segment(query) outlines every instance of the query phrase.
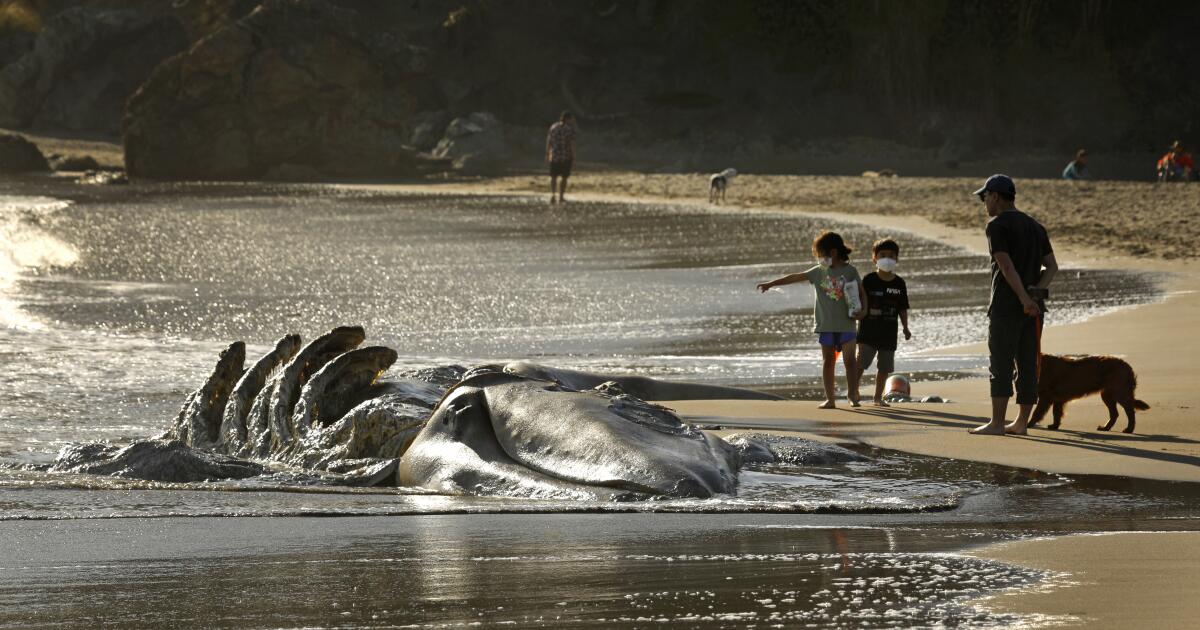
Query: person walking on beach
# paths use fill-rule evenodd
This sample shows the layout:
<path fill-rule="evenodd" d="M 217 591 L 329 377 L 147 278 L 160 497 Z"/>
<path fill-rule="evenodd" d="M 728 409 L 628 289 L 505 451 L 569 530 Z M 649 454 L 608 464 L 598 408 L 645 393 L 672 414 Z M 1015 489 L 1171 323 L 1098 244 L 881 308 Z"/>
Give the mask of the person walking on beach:
<path fill-rule="evenodd" d="M 576 130 L 574 126 L 574 115 L 568 111 L 562 111 L 560 119 L 549 128 L 546 141 L 546 161 L 548 162 L 551 181 L 551 196 L 550 201 L 553 205 L 556 201 L 556 192 L 558 202 L 565 202 L 565 192 L 575 157 Z M 557 181 L 561 177 L 561 186 Z"/>
<path fill-rule="evenodd" d="M 863 316 L 866 297 L 858 271 L 848 261 L 851 252 L 839 234 L 826 231 L 814 239 L 812 250 L 819 264 L 803 272 L 791 274 L 756 285 L 762 293 L 774 287 L 807 281 L 811 283 L 815 298 L 814 304 L 815 326 L 822 352 L 822 376 L 825 398 L 820 409 L 835 409 L 835 372 L 838 352 L 842 352 L 848 383 L 848 398 L 852 407 L 860 407 L 858 392 L 859 371 L 856 354 L 856 320 Z"/>
<path fill-rule="evenodd" d="M 1007 175 L 997 174 L 988 178 L 982 187 L 974 193 L 984 202 L 989 218 L 986 233 L 991 261 L 991 292 L 988 310 L 988 344 L 992 417 L 988 423 L 971 430 L 973 434 L 996 435 L 1012 434 L 1025 435 L 1031 411 L 1037 402 L 1037 385 L 1044 300 L 1058 267 L 1046 230 L 1041 224 L 1015 207 L 1016 184 Z M 1017 418 L 1010 424 L 1005 424 L 1008 403 L 1013 393 L 1014 363 L 1016 367 L 1016 400 L 1020 408 Z"/>

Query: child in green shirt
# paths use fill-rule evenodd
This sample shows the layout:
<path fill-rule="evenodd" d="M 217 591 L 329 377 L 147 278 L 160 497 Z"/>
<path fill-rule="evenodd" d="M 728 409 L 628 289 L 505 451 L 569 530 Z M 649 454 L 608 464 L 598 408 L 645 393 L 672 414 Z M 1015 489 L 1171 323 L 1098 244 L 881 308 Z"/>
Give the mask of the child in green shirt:
<path fill-rule="evenodd" d="M 826 399 L 819 407 L 825 409 L 835 408 L 835 370 L 838 352 L 842 353 L 848 384 L 848 398 L 852 407 L 859 407 L 858 388 L 859 373 L 856 356 L 856 320 L 863 316 L 867 299 L 857 269 L 848 263 L 850 251 L 839 234 L 826 231 L 813 240 L 813 253 L 819 264 L 803 272 L 790 274 L 768 282 L 758 284 L 757 288 L 763 293 L 773 287 L 807 281 L 812 284 L 815 298 L 814 306 L 815 320 L 814 332 L 818 334 L 822 352 L 822 378 Z M 847 288 L 853 294 L 847 298 Z"/>

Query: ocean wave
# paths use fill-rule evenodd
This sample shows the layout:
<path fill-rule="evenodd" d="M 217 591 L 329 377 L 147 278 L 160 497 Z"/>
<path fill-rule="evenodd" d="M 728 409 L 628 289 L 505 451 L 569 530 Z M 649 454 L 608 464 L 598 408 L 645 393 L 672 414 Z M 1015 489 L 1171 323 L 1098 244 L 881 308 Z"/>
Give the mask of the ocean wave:
<path fill-rule="evenodd" d="M 6 294 L 10 293 L 21 275 L 34 270 L 56 267 L 69 267 L 78 261 L 79 255 L 74 247 L 49 233 L 43 225 L 56 213 L 70 207 L 70 201 L 49 197 L 0 195 L 0 326 L 12 328 L 35 329 L 42 327 L 40 323 L 23 312 L 14 300 Z"/>

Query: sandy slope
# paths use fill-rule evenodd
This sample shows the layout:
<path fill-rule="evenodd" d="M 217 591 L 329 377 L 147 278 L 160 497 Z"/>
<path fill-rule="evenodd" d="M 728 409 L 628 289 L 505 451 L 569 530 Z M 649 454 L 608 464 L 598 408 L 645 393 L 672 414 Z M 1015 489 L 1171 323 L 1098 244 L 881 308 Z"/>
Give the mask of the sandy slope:
<path fill-rule="evenodd" d="M 1018 180 L 1018 206 L 1041 220 L 1057 240 L 1150 258 L 1196 256 L 1200 222 L 1200 185 L 1108 181 L 1078 182 L 1047 180 Z M 728 189 L 727 202 L 732 206 L 784 208 L 813 213 L 834 213 L 846 215 L 882 215 L 925 218 L 946 226 L 980 230 L 984 219 L 983 206 L 969 193 L 980 186 L 982 178 L 879 178 L 820 176 L 746 176 L 738 176 Z M 707 175 L 699 174 L 583 173 L 570 178 L 570 192 L 628 196 L 642 199 L 703 200 L 707 198 Z M 549 185 L 543 177 L 509 177 L 482 183 L 489 189 L 544 192 Z"/>

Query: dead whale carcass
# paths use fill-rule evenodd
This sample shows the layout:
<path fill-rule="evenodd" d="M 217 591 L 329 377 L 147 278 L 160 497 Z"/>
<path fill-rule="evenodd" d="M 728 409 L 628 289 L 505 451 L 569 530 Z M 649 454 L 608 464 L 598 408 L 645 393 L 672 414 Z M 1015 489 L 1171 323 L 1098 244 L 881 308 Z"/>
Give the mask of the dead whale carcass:
<path fill-rule="evenodd" d="M 281 337 L 273 349 L 245 370 L 245 344 L 236 341 L 223 352 L 207 381 L 187 398 L 171 429 L 158 439 L 198 450 L 315 472 L 334 483 L 391 484 L 402 482 L 443 492 L 595 497 L 704 496 L 732 492 L 736 484 L 736 454 L 724 442 L 685 424 L 667 410 L 642 401 L 641 397 L 763 398 L 761 393 L 718 386 L 671 383 L 640 377 L 610 377 L 519 362 L 500 368 L 486 366 L 468 373 L 458 366 L 427 369 L 380 380 L 397 359 L 396 351 L 382 346 L 358 347 L 366 338 L 361 327 L 338 327 L 301 347 L 299 335 Z M 139 477 L 176 482 L 176 468 L 148 461 L 142 466 L 90 467 L 94 470 L 138 470 Z M 98 466 L 113 449 L 84 449 L 74 451 L 70 469 L 81 470 L 76 459 L 91 457 Z M 486 402 L 487 412 L 463 407 L 467 399 Z M 164 452 L 158 448 L 130 450 L 124 457 Z M 212 467 L 205 478 L 219 478 L 224 467 Z M 457 419 L 457 431 L 447 431 L 447 419 Z M 178 447 L 166 450 L 175 458 Z"/>
<path fill-rule="evenodd" d="M 722 440 L 684 423 L 668 410 L 625 394 L 614 382 L 580 392 L 556 383 L 500 372 L 471 375 L 448 393 L 400 462 L 400 483 L 423 487 L 443 493 L 597 499 L 665 497 L 707 497 L 717 494 L 733 494 L 736 488 L 737 452 Z"/>

